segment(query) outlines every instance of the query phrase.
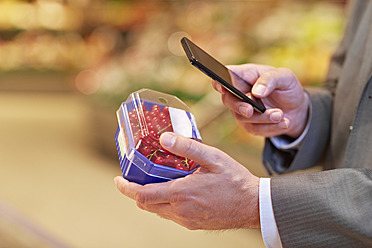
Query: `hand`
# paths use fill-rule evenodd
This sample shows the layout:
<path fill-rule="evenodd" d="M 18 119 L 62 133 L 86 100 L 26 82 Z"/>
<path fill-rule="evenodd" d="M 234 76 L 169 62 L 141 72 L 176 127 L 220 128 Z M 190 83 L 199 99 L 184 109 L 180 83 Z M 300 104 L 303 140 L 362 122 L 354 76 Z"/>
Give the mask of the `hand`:
<path fill-rule="evenodd" d="M 136 201 L 139 208 L 155 213 L 162 217 L 169 219 L 191 230 L 200 229 L 212 230 L 242 228 L 259 228 L 258 185 L 259 187 L 259 179 L 253 175 L 243 166 L 223 152 L 213 147 L 208 146 L 191 139 L 180 136 L 173 133 L 164 133 L 160 138 L 161 145 L 171 152 L 181 156 L 187 157 L 202 165 L 197 171 L 188 176 L 163 183 L 149 184 L 143 186 L 126 180 L 122 176 L 115 177 L 115 182 L 120 192 Z"/>
<path fill-rule="evenodd" d="M 252 91 L 253 96 L 257 98 L 261 98 L 267 109 L 264 114 L 260 114 L 253 111 L 253 107 L 249 104 L 241 101 L 223 88 L 218 83 L 213 82 L 214 88 L 222 94 L 223 103 L 232 110 L 240 126 L 251 133 L 268 137 L 284 134 L 296 138 L 302 133 L 306 125 L 309 105 L 309 100 L 301 85 L 295 76 L 290 70 L 282 68 L 276 68 L 268 66 L 251 64 L 244 64 L 246 65 L 230 66 L 228 68 L 246 81 L 234 81 L 233 84 L 244 93 L 248 93 L 250 88 L 246 82 L 253 86 Z"/>

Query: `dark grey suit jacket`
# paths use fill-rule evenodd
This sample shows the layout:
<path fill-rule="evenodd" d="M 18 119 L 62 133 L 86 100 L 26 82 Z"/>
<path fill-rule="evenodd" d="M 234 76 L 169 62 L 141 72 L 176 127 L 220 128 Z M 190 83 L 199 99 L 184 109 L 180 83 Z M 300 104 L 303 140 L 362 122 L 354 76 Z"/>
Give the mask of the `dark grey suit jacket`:
<path fill-rule="evenodd" d="M 308 168 L 322 162 L 325 170 L 321 172 L 298 174 L 277 177 L 273 177 L 271 183 L 272 199 L 275 217 L 284 247 L 372 247 L 372 1 L 366 0 L 352 2 L 350 9 L 350 15 L 343 40 L 332 58 L 325 87 L 321 89 L 308 91 L 311 99 L 310 128 L 300 148 L 296 150 L 279 151 L 267 140 L 265 145 L 263 157 L 265 166 L 270 174 L 280 174 Z"/>

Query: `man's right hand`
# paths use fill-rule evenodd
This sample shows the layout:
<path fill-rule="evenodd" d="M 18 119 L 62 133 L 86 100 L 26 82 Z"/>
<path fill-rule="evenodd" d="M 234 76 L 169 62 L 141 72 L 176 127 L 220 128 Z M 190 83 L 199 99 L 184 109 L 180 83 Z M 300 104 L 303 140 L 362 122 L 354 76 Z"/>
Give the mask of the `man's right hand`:
<path fill-rule="evenodd" d="M 261 114 L 253 111 L 253 107 L 249 104 L 242 101 L 220 86 L 217 82 L 213 82 L 213 87 L 222 94 L 222 102 L 233 111 L 234 115 L 240 126 L 250 133 L 267 137 L 275 136 L 285 134 L 291 137 L 296 138 L 300 136 L 306 125 L 308 116 L 309 100 L 300 83 L 295 76 L 290 70 L 282 68 L 275 68 L 270 66 L 250 64 L 229 66 L 229 69 L 246 81 L 233 82 L 234 86 L 247 95 L 249 87 L 246 82 L 253 86 L 252 91 L 253 97 L 260 98 L 267 108 L 265 113 Z"/>

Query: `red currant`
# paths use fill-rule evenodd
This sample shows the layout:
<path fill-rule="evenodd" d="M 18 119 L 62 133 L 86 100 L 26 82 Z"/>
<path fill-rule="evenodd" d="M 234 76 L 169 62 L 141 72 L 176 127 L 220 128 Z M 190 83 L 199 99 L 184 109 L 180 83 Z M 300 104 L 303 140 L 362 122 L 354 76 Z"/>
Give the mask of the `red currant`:
<path fill-rule="evenodd" d="M 169 106 L 165 106 L 163 109 L 163 113 L 169 116 Z"/>
<path fill-rule="evenodd" d="M 154 140 L 159 140 L 159 136 L 157 132 L 153 130 L 152 129 L 149 133 L 149 137 L 153 139 Z"/>
<path fill-rule="evenodd" d="M 181 163 L 177 163 L 175 167 L 177 169 L 187 171 L 189 170 Z"/>
<path fill-rule="evenodd" d="M 151 141 L 151 146 L 155 149 L 160 149 L 161 148 L 161 144 L 160 146 L 159 142 L 153 141 L 152 143 Z"/>
<path fill-rule="evenodd" d="M 165 132 L 173 132 L 173 128 L 171 122 L 169 110 L 169 106 L 164 106 L 162 110 L 159 105 L 153 105 L 150 112 L 143 104 L 142 106 L 143 114 L 139 117 L 136 109 L 131 110 L 128 115 L 132 129 L 133 137 L 136 144 L 141 140 L 141 142 L 137 150 L 153 162 L 157 164 L 166 166 L 186 171 L 192 170 L 196 168 L 197 164 L 192 160 L 182 157 L 173 154 L 161 147 L 159 140 L 160 135 Z M 145 130 L 141 130 L 144 124 L 148 128 Z"/>
<path fill-rule="evenodd" d="M 158 117 L 159 121 L 160 120 L 168 119 L 168 117 L 163 113 L 161 113 Z"/>
<path fill-rule="evenodd" d="M 165 161 L 165 159 L 164 158 L 159 156 L 158 158 L 157 156 L 154 162 L 155 163 L 160 165 L 164 165 Z"/>
<path fill-rule="evenodd" d="M 151 110 L 151 112 L 156 113 L 158 115 L 159 115 L 161 111 L 161 107 L 158 105 L 154 105 Z"/>
<path fill-rule="evenodd" d="M 152 153 L 152 150 L 150 146 L 144 146 L 140 149 L 142 150 L 140 151 L 143 155 L 147 157 L 148 156 Z"/>

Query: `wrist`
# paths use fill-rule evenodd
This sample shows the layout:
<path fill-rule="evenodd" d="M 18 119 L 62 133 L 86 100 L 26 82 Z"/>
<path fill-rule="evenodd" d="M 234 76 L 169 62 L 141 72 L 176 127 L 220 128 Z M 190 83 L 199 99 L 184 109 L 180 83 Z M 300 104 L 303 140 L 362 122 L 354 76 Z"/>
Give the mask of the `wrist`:
<path fill-rule="evenodd" d="M 260 224 L 259 203 L 259 178 L 257 177 L 252 175 L 252 179 L 250 179 L 249 186 L 247 189 L 247 196 L 245 206 L 246 206 L 245 211 L 243 214 L 246 217 L 241 219 L 243 220 L 242 227 L 245 228 L 260 228 Z"/>

